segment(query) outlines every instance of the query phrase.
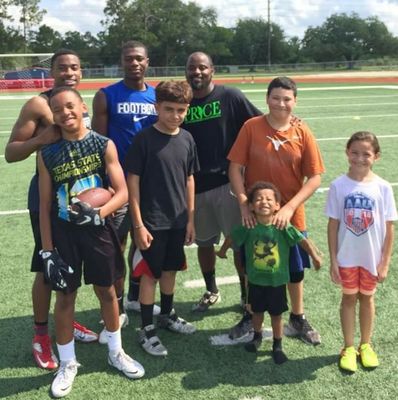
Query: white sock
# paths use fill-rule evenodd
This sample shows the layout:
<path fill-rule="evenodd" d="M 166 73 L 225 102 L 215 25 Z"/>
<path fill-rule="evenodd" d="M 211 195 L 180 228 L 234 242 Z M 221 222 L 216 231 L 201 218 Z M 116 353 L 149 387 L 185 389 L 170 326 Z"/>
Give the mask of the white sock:
<path fill-rule="evenodd" d="M 61 345 L 57 343 L 57 347 L 59 355 L 60 361 L 63 363 L 67 363 L 67 362 L 76 360 L 75 349 L 75 343 L 73 338 L 70 342 L 64 345 Z"/>
<path fill-rule="evenodd" d="M 106 335 L 108 340 L 108 349 L 111 354 L 115 354 L 119 353 L 122 348 L 121 334 L 120 327 L 119 329 L 113 332 L 106 331 Z"/>

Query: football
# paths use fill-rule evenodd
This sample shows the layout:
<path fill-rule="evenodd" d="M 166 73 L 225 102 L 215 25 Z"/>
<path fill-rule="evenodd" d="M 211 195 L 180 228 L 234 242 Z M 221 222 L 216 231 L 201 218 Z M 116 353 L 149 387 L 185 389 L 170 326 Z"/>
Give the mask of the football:
<path fill-rule="evenodd" d="M 76 197 L 81 201 L 87 203 L 92 207 L 95 208 L 103 206 L 105 204 L 111 199 L 112 195 L 107 189 L 101 188 L 97 187 L 99 188 L 93 188 L 85 190 L 79 193 Z"/>

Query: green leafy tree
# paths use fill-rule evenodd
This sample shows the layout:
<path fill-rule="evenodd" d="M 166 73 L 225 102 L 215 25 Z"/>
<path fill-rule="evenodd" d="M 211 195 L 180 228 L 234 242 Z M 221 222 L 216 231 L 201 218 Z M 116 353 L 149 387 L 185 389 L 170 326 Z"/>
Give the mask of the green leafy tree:
<path fill-rule="evenodd" d="M 312 58 L 315 62 L 334 61 L 348 61 L 351 67 L 355 60 L 371 58 L 377 56 L 381 56 L 390 55 L 396 48 L 396 39 L 388 30 L 384 23 L 380 21 L 377 17 L 371 17 L 366 19 L 362 19 L 355 13 L 348 15 L 344 13 L 340 14 L 333 14 L 319 27 L 309 27 L 305 33 L 302 43 L 302 50 L 305 57 Z"/>
<path fill-rule="evenodd" d="M 37 53 L 41 53 L 52 52 L 61 46 L 62 39 L 62 35 L 57 31 L 46 25 L 41 25 L 37 31 L 32 32 L 31 37 L 30 48 L 33 52 Z"/>
<path fill-rule="evenodd" d="M 288 55 L 288 47 L 283 30 L 276 24 L 271 23 L 271 50 L 271 60 L 268 60 L 268 36 L 269 34 L 268 23 L 261 18 L 251 19 L 239 19 L 235 29 L 235 35 L 233 41 L 232 50 L 236 62 L 240 64 L 248 64 L 252 65 L 261 64 L 266 64 L 270 61 L 273 63 L 286 63 Z"/>
<path fill-rule="evenodd" d="M 23 27 L 23 35 L 27 44 L 28 40 L 33 27 L 39 25 L 43 18 L 44 14 L 46 14 L 46 10 L 41 10 L 39 7 L 40 0 L 11 0 L 11 4 L 19 7 L 20 11 L 20 16 L 19 21 Z"/>
<path fill-rule="evenodd" d="M 24 38 L 17 30 L 10 27 L 4 25 L 2 21 L 0 21 L 0 53 L 19 53 L 23 52 L 24 48 Z M 1 65 L 0 68 L 1 70 Z"/>
<path fill-rule="evenodd" d="M 9 13 L 9 7 L 11 4 L 12 0 L 1 0 L 0 5 L 0 20 L 12 20 L 12 16 Z"/>
<path fill-rule="evenodd" d="M 78 53 L 81 59 L 83 65 L 89 65 L 102 63 L 99 57 L 100 48 L 98 39 L 89 32 L 82 33 L 75 31 L 69 31 L 65 33 L 65 34 L 60 44 L 61 47 L 65 48 L 72 49 Z"/>
<path fill-rule="evenodd" d="M 212 29 L 216 27 L 216 13 L 213 8 L 203 9 L 193 2 L 186 4 L 179 0 L 170 1 L 166 0 L 108 0 L 104 10 L 105 18 L 102 22 L 105 29 L 99 36 L 100 41 L 106 43 L 102 49 L 102 54 L 106 62 L 118 62 L 120 57 L 120 47 L 122 43 L 133 39 L 142 41 L 148 46 L 152 65 L 173 65 L 185 63 L 186 57 L 191 51 L 206 49 L 208 39 L 212 37 Z"/>

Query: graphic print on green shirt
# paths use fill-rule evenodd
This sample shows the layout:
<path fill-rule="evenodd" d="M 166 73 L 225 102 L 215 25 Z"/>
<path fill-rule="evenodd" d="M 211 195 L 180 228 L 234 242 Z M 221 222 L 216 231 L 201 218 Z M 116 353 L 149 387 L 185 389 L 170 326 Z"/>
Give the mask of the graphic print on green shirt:
<path fill-rule="evenodd" d="M 289 282 L 289 255 L 290 247 L 301 241 L 304 237 L 297 229 L 290 225 L 283 230 L 276 229 L 274 225 L 269 225 L 257 224 L 254 228 L 250 229 L 243 226 L 236 227 L 232 233 L 232 238 L 237 245 L 244 245 L 245 249 L 245 254 L 246 270 L 249 282 L 261 286 L 279 286 Z"/>

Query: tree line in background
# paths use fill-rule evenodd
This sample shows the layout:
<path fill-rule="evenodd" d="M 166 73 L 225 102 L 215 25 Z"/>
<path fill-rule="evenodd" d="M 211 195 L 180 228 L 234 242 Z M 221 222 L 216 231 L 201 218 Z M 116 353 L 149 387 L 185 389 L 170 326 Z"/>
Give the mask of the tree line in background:
<path fill-rule="evenodd" d="M 104 18 L 101 22 L 103 30 L 96 35 L 86 32 L 70 31 L 62 34 L 48 26 L 41 24 L 45 11 L 40 9 L 38 0 L 0 0 L 0 53 L 46 53 L 64 47 L 76 50 L 81 56 L 84 66 L 109 65 L 119 64 L 121 43 L 133 39 L 144 42 L 148 46 L 152 66 L 167 66 L 184 65 L 187 55 L 194 51 L 201 50 L 211 54 L 216 65 L 235 65 L 287 64 L 336 61 L 349 62 L 359 60 L 386 58 L 396 58 L 398 51 L 398 37 L 393 36 L 382 21 L 376 16 L 362 19 L 355 12 L 349 15 L 344 13 L 331 15 L 322 25 L 315 27 L 309 26 L 302 39 L 291 37 L 276 22 L 269 25 L 263 18 L 239 19 L 234 28 L 226 28 L 217 25 L 217 14 L 213 8 L 203 8 L 192 2 L 186 4 L 179 0 L 108 0 L 104 9 Z M 20 23 L 21 29 L 13 28 L 10 24 L 14 17 L 9 14 L 9 6 L 19 7 L 21 16 L 16 22 Z M 268 52 L 269 34 L 271 35 L 270 52 Z M 270 53 L 272 60 L 267 60 Z"/>

